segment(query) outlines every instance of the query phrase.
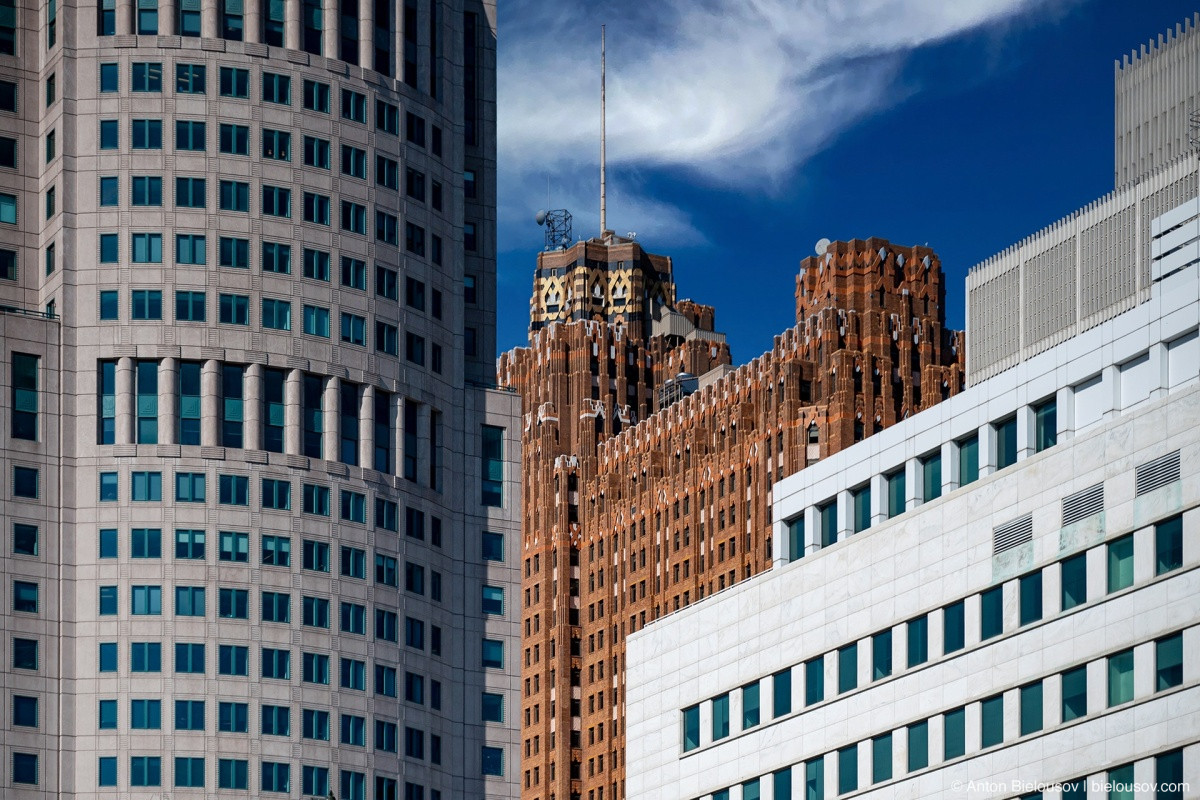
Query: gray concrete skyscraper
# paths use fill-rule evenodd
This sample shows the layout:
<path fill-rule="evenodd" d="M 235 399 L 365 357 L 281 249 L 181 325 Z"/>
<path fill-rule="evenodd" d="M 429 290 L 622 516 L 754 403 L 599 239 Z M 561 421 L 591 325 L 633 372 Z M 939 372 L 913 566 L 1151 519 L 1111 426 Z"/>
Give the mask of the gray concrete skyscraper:
<path fill-rule="evenodd" d="M 0 0 L 0 514 L 4 580 L 0 796 L 7 797 L 320 797 L 422 800 L 516 796 L 519 631 L 509 612 L 518 584 L 516 397 L 490 389 L 495 349 L 495 3 L 489 0 L 103 0 L 85 4 Z"/>

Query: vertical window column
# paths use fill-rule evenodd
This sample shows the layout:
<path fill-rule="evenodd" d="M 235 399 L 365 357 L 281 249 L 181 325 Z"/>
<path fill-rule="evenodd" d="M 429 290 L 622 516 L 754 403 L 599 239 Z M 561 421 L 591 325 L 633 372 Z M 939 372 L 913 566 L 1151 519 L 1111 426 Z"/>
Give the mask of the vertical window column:
<path fill-rule="evenodd" d="M 179 444 L 177 434 L 178 430 L 177 421 L 179 417 L 179 405 L 176 391 L 178 384 L 178 360 L 174 358 L 164 358 L 159 365 L 158 383 L 159 393 L 158 399 L 159 419 L 159 442 L 163 444 Z"/>
<path fill-rule="evenodd" d="M 304 456 L 321 459 L 324 455 L 323 438 L 326 427 L 324 412 L 326 407 L 324 379 L 318 376 L 304 374 L 302 378 L 302 429 L 301 452 Z"/>
<path fill-rule="evenodd" d="M 376 389 L 373 393 L 373 463 L 374 469 L 388 475 L 395 475 L 395 461 L 394 457 L 395 447 L 394 423 L 395 419 L 395 401 L 390 393 Z"/>
<path fill-rule="evenodd" d="M 322 456 L 325 460 L 335 462 L 339 460 L 340 439 L 339 418 L 341 387 L 341 379 L 335 376 L 328 379 L 324 389 L 323 406 L 323 426 L 325 433 Z"/>
<path fill-rule="evenodd" d="M 263 367 L 259 364 L 250 364 L 245 370 L 243 407 L 244 411 L 244 429 L 243 446 L 248 449 L 261 449 L 263 442 L 262 409 L 263 385 Z"/>
<path fill-rule="evenodd" d="M 365 385 L 360 395 L 360 405 L 358 415 L 358 437 L 360 448 L 358 463 L 365 468 L 374 468 L 375 436 L 374 413 L 376 390 L 375 386 Z"/>
<path fill-rule="evenodd" d="M 203 363 L 201 375 L 201 445 L 208 447 L 220 446 L 220 433 L 222 397 L 221 392 L 221 363 L 215 360 L 208 360 Z"/>
<path fill-rule="evenodd" d="M 116 428 L 117 424 L 116 411 L 116 385 L 117 361 L 105 360 L 98 363 L 98 415 L 97 444 L 114 444 L 116 440 Z"/>
<path fill-rule="evenodd" d="M 389 0 L 371 0 L 374 9 L 372 36 L 374 48 L 374 53 L 372 65 L 376 71 L 391 77 L 395 75 L 392 41 L 394 6 Z"/>
<path fill-rule="evenodd" d="M 159 399 L 158 376 L 159 362 L 138 360 L 136 366 L 136 444 L 158 444 L 158 429 Z"/>
<path fill-rule="evenodd" d="M 283 370 L 273 369 L 265 369 L 262 374 L 263 410 L 261 447 L 267 452 L 285 453 L 286 421 L 285 398 L 287 375 Z"/>
<path fill-rule="evenodd" d="M 240 448 L 245 447 L 244 426 L 245 402 L 245 369 L 237 365 L 224 365 L 221 372 L 221 390 L 222 394 L 221 415 L 221 447 Z"/>
<path fill-rule="evenodd" d="M 401 448 L 403 467 L 403 478 L 413 482 L 417 482 L 419 453 L 418 443 L 419 431 L 420 404 L 410 399 L 404 399 L 403 406 L 402 444 Z"/>
<path fill-rule="evenodd" d="M 354 466 L 360 465 L 360 418 L 361 406 L 359 385 L 348 382 L 343 382 L 339 381 L 338 406 L 339 442 L 338 461 Z"/>
<path fill-rule="evenodd" d="M 434 491 L 441 492 L 442 488 L 441 470 L 442 462 L 442 413 L 430 407 L 429 418 L 429 474 L 429 485 Z"/>
<path fill-rule="evenodd" d="M 201 381 L 202 364 L 198 362 L 182 362 L 178 368 L 178 416 L 179 424 L 177 444 L 196 446 L 201 445 L 202 396 Z"/>
<path fill-rule="evenodd" d="M 133 444 L 135 440 L 135 369 L 134 360 L 129 357 L 121 357 L 117 363 L 116 424 L 117 431 L 116 444 Z"/>

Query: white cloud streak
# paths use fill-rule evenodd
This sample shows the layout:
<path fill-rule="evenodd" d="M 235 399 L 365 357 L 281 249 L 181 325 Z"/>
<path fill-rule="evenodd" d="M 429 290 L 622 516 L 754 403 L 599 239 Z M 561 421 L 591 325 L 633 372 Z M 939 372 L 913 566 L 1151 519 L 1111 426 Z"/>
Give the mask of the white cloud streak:
<path fill-rule="evenodd" d="M 796 168 L 851 124 L 897 101 L 895 81 L 905 56 L 913 50 L 982 27 L 999 25 L 1054 0 L 663 0 L 581 3 L 570 0 L 504 0 L 500 3 L 498 114 L 502 246 L 509 225 L 530 229 L 529 216 L 545 202 L 546 175 L 552 175 L 553 205 L 570 207 L 585 224 L 575 226 L 587 236 L 598 225 L 599 25 L 608 25 L 608 154 L 611 178 L 625 170 L 666 171 L 675 177 L 733 191 L 768 191 L 781 185 Z M 656 236 L 655 245 L 694 242 L 700 236 L 684 211 L 643 195 L 639 184 L 610 181 L 610 227 L 636 226 Z M 513 237 L 528 240 L 531 232 Z"/>

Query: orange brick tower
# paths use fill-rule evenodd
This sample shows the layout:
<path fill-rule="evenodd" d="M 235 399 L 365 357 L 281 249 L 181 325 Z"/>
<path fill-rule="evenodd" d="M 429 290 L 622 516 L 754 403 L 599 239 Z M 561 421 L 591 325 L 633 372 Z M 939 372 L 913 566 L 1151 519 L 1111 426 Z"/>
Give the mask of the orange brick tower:
<path fill-rule="evenodd" d="M 945 329 L 940 261 L 929 247 L 899 247 L 877 238 L 832 243 L 823 255 L 804 259 L 796 284 L 796 326 L 776 337 L 772 350 L 736 369 L 722 335 L 714 331 L 714 309 L 676 298 L 672 262 L 608 231 L 605 236 L 539 255 L 531 304 L 530 344 L 500 357 L 499 379 L 523 396 L 523 624 L 522 787 L 526 800 L 621 800 L 624 796 L 624 637 L 655 619 L 771 567 L 771 487 L 776 480 L 961 390 L 963 383 L 963 334 Z"/>

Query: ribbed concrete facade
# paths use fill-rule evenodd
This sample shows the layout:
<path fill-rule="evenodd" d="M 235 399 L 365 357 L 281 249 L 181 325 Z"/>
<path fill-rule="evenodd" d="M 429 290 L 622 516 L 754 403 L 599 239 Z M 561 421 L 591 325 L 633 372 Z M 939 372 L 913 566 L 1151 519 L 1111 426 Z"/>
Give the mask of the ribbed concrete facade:
<path fill-rule="evenodd" d="M 1200 12 L 1116 61 L 1114 65 L 1115 85 L 1115 187 L 1121 187 L 1145 178 L 1163 166 L 1196 149 L 1191 141 L 1200 135 L 1200 68 Z"/>
<path fill-rule="evenodd" d="M 395 798 L 508 797 L 516 791 L 517 628 L 508 611 L 516 596 L 519 438 L 514 395 L 482 388 L 493 373 L 495 310 L 495 10 L 492 2 L 410 0 L 391 3 L 106 2 L 86 7 L 20 3 L 0 21 L 0 297 L 4 352 L 1 366 L 6 592 L 4 676 L 18 712 L 2 729 L 4 797 L 318 796 Z"/>

